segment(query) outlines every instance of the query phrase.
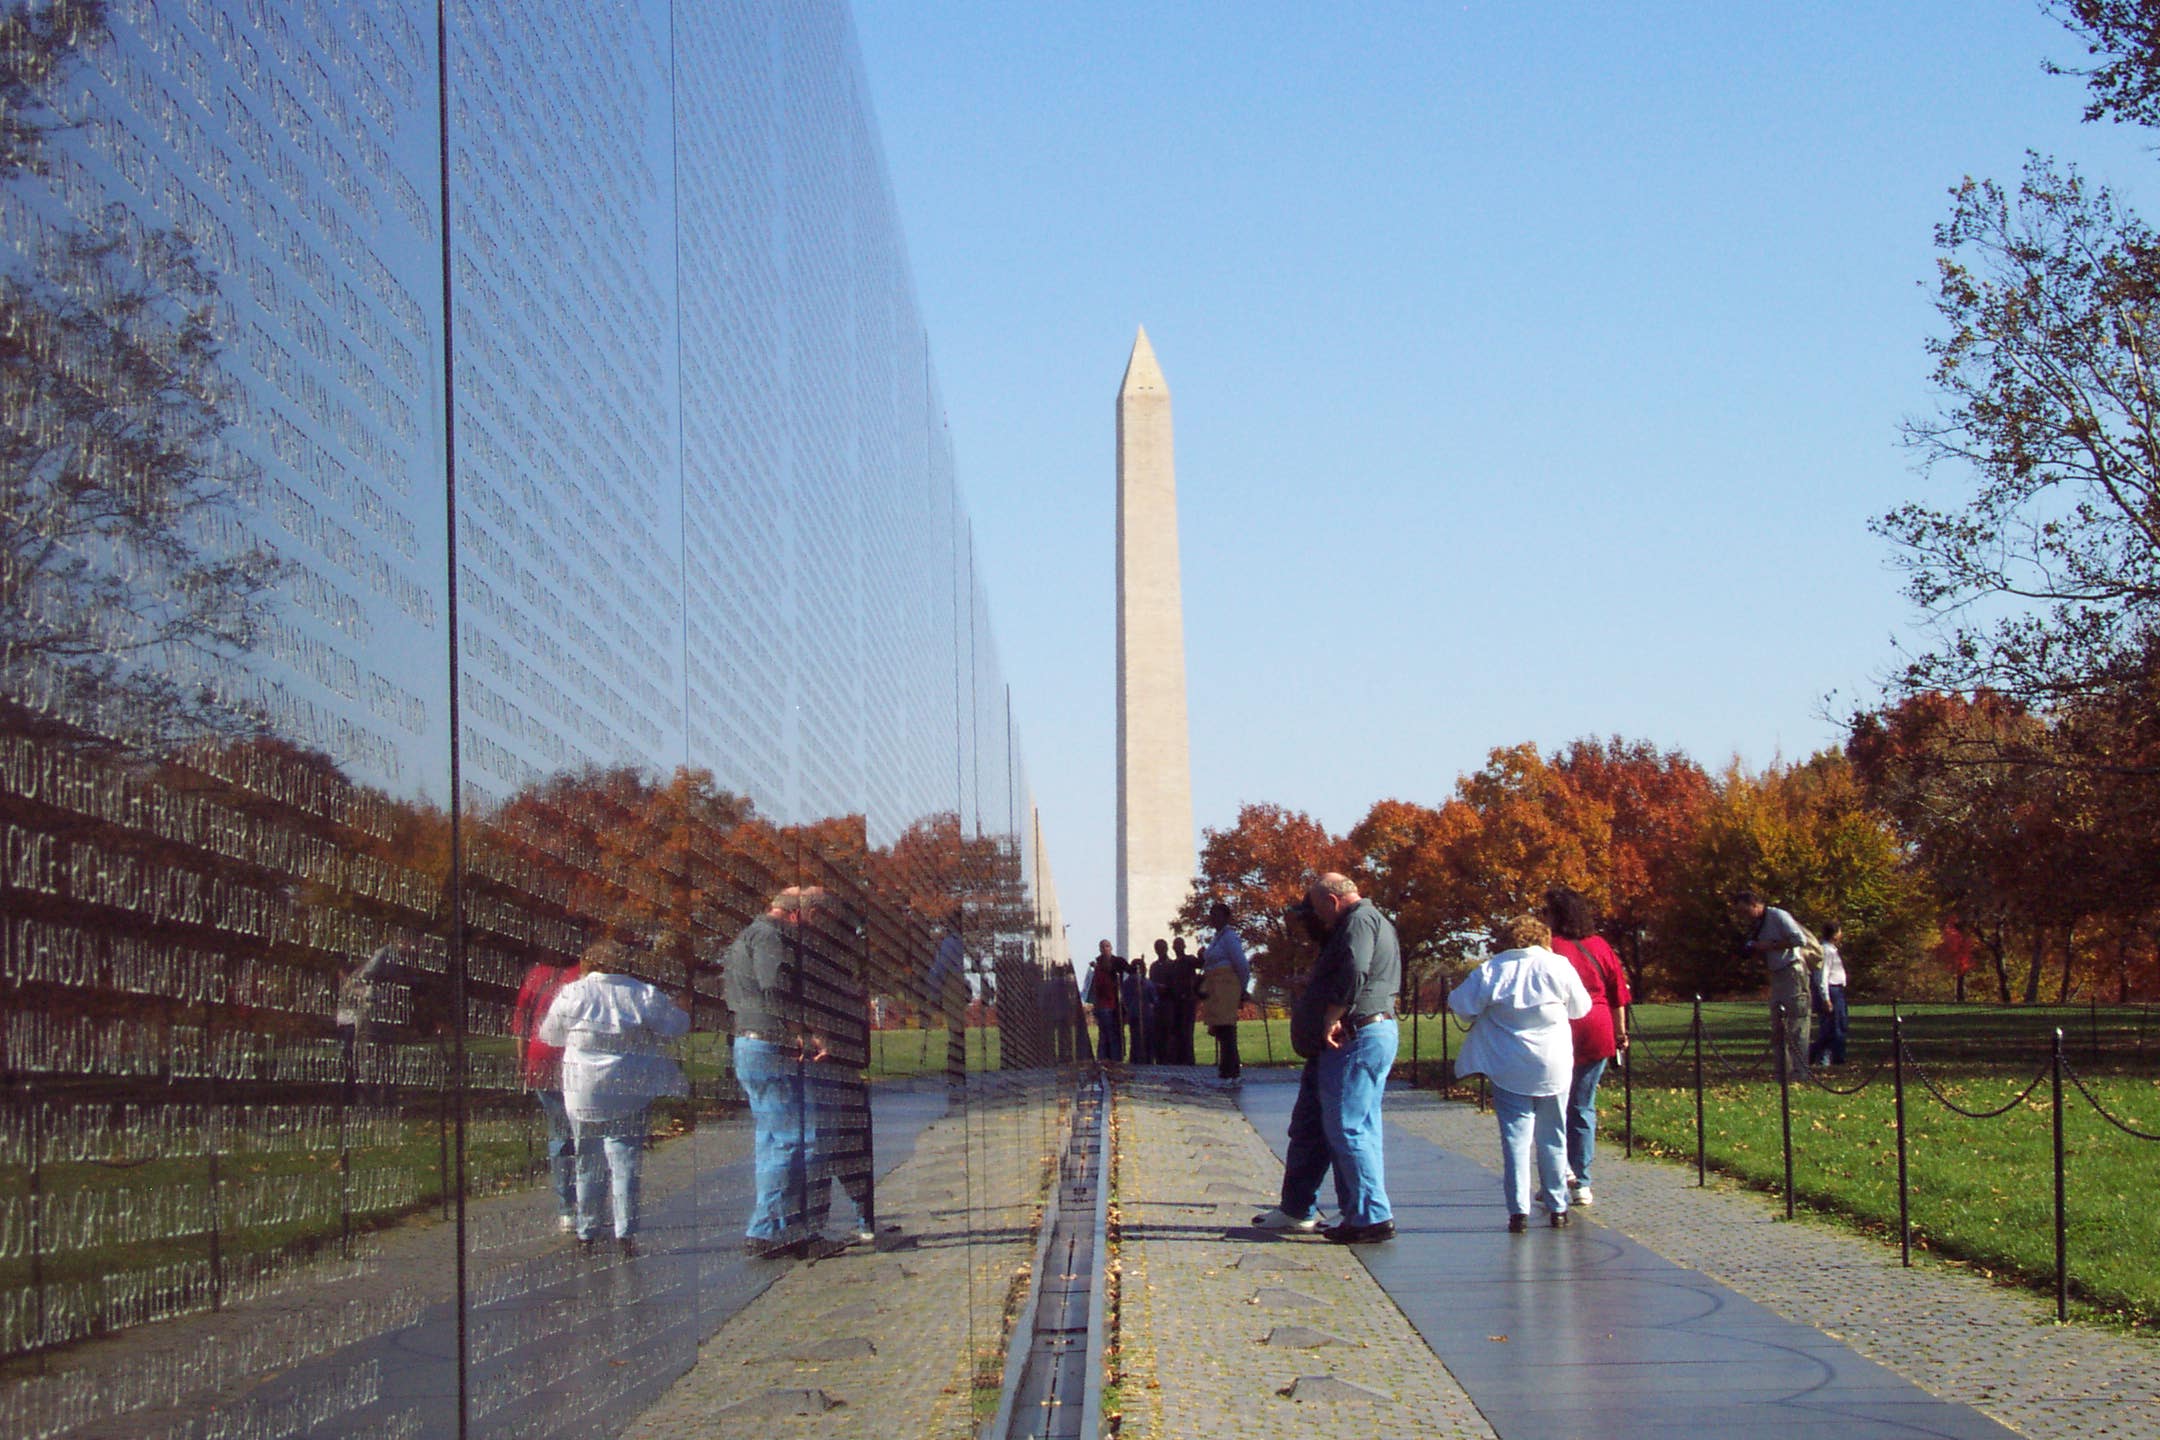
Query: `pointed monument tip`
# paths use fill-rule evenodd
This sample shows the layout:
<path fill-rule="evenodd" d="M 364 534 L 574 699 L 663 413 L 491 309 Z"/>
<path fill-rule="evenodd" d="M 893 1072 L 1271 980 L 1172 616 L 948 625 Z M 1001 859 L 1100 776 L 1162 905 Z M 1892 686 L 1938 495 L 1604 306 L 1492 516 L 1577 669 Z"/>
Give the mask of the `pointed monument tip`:
<path fill-rule="evenodd" d="M 1167 391 L 1167 385 L 1144 326 L 1138 326 L 1134 344 L 1120 389 L 1120 395 L 1140 390 Z"/>

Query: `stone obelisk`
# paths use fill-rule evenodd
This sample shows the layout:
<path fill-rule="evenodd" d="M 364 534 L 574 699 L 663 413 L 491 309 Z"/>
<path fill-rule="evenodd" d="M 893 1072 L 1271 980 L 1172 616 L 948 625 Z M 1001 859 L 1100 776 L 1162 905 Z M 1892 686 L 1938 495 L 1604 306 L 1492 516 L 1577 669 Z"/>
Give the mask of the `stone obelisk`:
<path fill-rule="evenodd" d="M 1154 940 L 1171 938 L 1171 923 L 1189 891 L 1195 869 L 1176 499 L 1170 393 L 1143 327 L 1136 339 L 1117 399 L 1118 790 L 1116 950 L 1126 956 L 1151 954 Z"/>

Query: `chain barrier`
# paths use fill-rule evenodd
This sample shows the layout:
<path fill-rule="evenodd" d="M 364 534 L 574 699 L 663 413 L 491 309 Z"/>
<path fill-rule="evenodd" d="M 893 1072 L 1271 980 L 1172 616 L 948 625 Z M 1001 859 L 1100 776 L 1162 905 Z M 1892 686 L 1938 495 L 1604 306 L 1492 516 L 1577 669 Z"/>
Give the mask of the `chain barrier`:
<path fill-rule="evenodd" d="M 1767 1049 L 1762 1052 L 1763 1058 L 1759 1065 L 1745 1067 L 1735 1064 L 1725 1056 L 1706 1027 L 1702 1033 L 1707 1054 L 1713 1057 L 1722 1068 L 1732 1075 L 1742 1080 L 1775 1079 L 1775 1049 Z"/>
<path fill-rule="evenodd" d="M 2114 1127 L 2138 1140 L 2160 1142 L 2160 1133 L 2151 1133 L 2138 1128 L 2110 1112 L 2087 1086 L 2081 1075 L 2065 1059 L 2064 1070 L 2074 1087 L 2103 1119 Z"/>
<path fill-rule="evenodd" d="M 1958 1115 L 1977 1120 L 1992 1119 L 2006 1114 L 2020 1105 L 2049 1077 L 2050 1067 L 2044 1064 L 2018 1094 L 2000 1107 L 1986 1110 L 1970 1110 L 1953 1101 L 1932 1079 L 1906 1047 L 1903 1057 L 1911 1072 L 1937 1101 Z"/>
<path fill-rule="evenodd" d="M 1880 1055 L 1866 1079 L 1851 1087 L 1843 1087 L 1831 1084 L 1817 1075 L 1817 1067 L 1810 1066 L 1800 1071 L 1800 1077 L 1804 1083 L 1831 1094 L 1841 1096 L 1855 1096 L 1866 1090 L 1882 1077 L 1890 1064 L 1889 1052 L 1885 1051 Z"/>

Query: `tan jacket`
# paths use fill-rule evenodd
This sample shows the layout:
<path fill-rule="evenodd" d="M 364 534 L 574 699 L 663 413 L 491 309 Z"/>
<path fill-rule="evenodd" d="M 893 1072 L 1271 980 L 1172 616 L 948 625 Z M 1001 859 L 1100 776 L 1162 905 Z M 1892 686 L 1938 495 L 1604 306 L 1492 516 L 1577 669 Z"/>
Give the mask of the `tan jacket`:
<path fill-rule="evenodd" d="M 1204 1024 L 1209 1026 L 1228 1025 L 1237 1023 L 1242 994 L 1237 972 L 1231 965 L 1223 964 L 1204 971 L 1201 982 L 1201 1017 Z"/>

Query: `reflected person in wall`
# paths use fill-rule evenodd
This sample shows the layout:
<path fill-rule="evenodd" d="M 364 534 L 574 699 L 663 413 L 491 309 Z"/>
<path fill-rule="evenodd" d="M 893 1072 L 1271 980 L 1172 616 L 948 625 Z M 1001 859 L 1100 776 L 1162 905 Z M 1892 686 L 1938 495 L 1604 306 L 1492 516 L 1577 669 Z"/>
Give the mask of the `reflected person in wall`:
<path fill-rule="evenodd" d="M 961 935 L 962 913 L 956 908 L 947 920 L 924 980 L 923 1010 L 942 1019 L 947 1036 L 945 1069 L 949 1083 L 964 1085 L 967 1059 L 966 1023 L 970 997 L 966 969 L 966 953 Z"/>
<path fill-rule="evenodd" d="M 684 1074 L 665 1044 L 688 1033 L 690 1016 L 658 988 L 626 973 L 630 956 L 626 947 L 610 939 L 586 947 L 577 979 L 559 989 L 538 1030 L 543 1043 L 561 1047 L 564 1103 L 572 1122 L 576 1153 L 576 1231 L 581 1247 L 589 1253 L 598 1245 L 602 1196 L 611 1192 L 615 1238 L 623 1255 L 636 1257 L 642 1158 L 654 1098 L 687 1093 Z"/>
<path fill-rule="evenodd" d="M 1194 1029 L 1197 1020 L 1201 967 L 1197 957 L 1188 952 L 1186 939 L 1180 935 L 1174 939 L 1166 1005 L 1169 1014 L 1165 1025 L 1169 1047 L 1163 1058 L 1168 1063 L 1190 1066 L 1196 1065 Z"/>
<path fill-rule="evenodd" d="M 804 925 L 805 956 L 812 961 L 805 968 L 813 989 L 804 1046 L 805 1072 L 810 1102 L 816 1113 L 817 1146 L 806 1207 L 809 1232 L 820 1234 L 831 1210 L 831 1182 L 836 1180 L 855 1211 L 853 1238 L 864 1245 L 874 1243 L 876 1234 L 870 1093 L 864 1075 L 869 1049 L 869 999 L 855 965 L 831 960 L 817 950 L 818 926 Z M 812 919 L 826 907 L 814 901 L 808 910 Z"/>
<path fill-rule="evenodd" d="M 806 1255 L 815 1238 L 808 1211 L 810 1174 L 817 1140 L 817 1114 L 808 1090 L 802 929 L 816 892 L 789 886 L 740 933 L 724 955 L 724 995 L 735 1022 L 732 1052 L 734 1073 L 751 1110 L 754 1136 L 753 1165 L 755 1197 L 746 1228 L 745 1250 L 756 1258 Z"/>
<path fill-rule="evenodd" d="M 574 1132 L 563 1094 L 562 1047 L 541 1040 L 538 1031 L 562 988 L 578 978 L 581 967 L 542 960 L 528 968 L 514 1007 L 511 1026 L 518 1048 L 520 1084 L 534 1095 L 545 1121 L 551 1182 L 558 1212 L 558 1229 L 565 1233 L 574 1232 L 577 1199 Z"/>
<path fill-rule="evenodd" d="M 1126 1024 L 1128 1057 L 1133 1064 L 1150 1064 L 1154 1059 L 1151 1031 L 1154 1016 L 1153 989 L 1145 961 L 1136 955 L 1128 963 L 1121 977 L 1121 1008 Z M 1167 942 L 1158 941 L 1157 945 L 1167 954 Z"/>

